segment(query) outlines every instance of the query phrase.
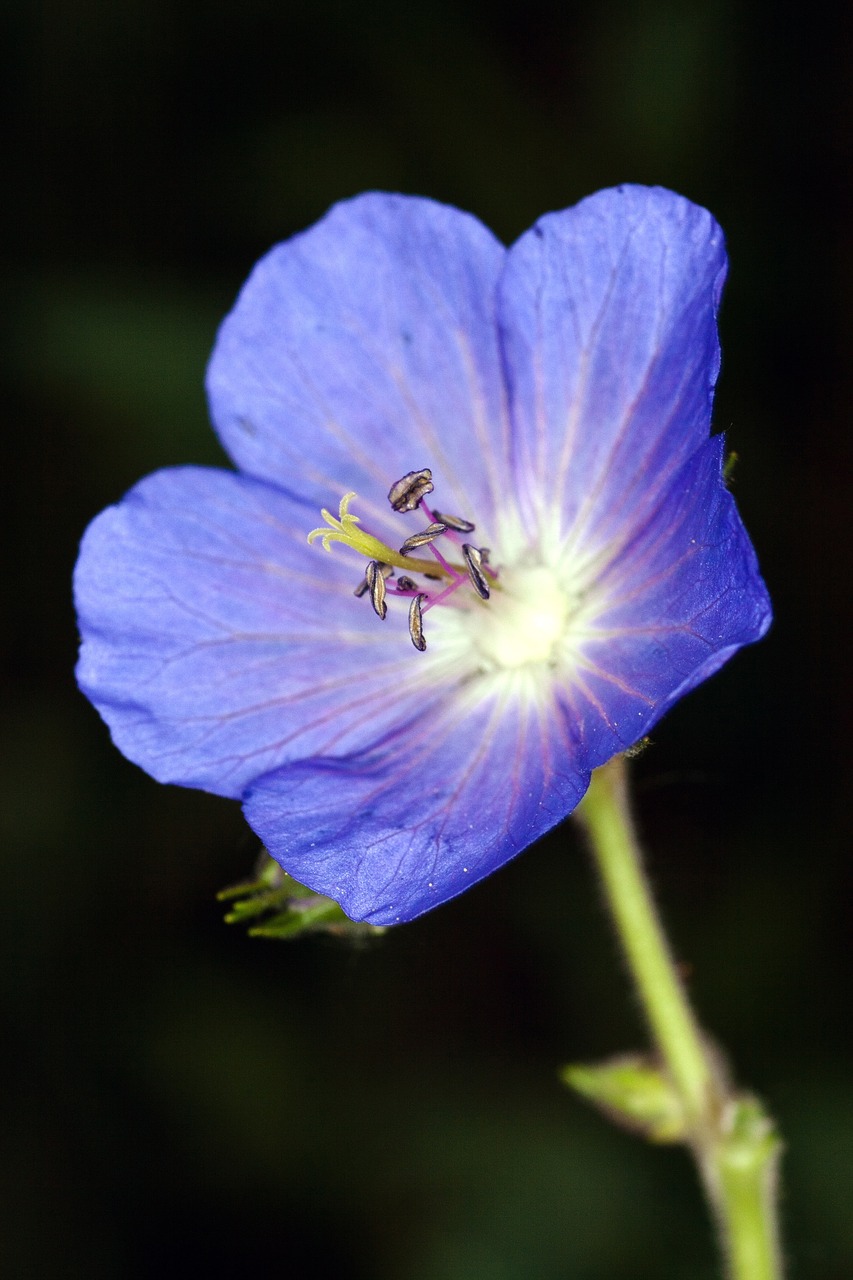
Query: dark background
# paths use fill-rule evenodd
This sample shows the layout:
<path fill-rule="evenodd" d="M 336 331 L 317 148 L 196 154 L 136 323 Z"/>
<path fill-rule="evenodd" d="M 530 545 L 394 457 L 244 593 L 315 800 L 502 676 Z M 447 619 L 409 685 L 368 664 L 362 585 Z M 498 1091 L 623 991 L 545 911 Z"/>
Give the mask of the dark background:
<path fill-rule="evenodd" d="M 254 940 L 223 924 L 214 891 L 249 872 L 257 848 L 235 804 L 156 784 L 120 756 L 71 678 L 76 642 L 68 579 L 87 520 L 146 472 L 166 464 L 222 460 L 206 419 L 201 377 L 216 327 L 253 262 L 270 244 L 314 221 L 332 201 L 372 186 L 421 193 L 470 209 L 510 241 L 539 214 L 618 181 L 661 182 L 712 208 L 728 233 L 732 268 L 722 319 L 724 362 L 715 420 L 741 458 L 734 487 L 776 603 L 774 631 L 671 713 L 635 766 L 636 796 L 655 882 L 703 1019 L 777 1117 L 788 1145 L 783 1168 L 787 1248 L 798 1280 L 840 1280 L 853 1274 L 852 876 L 848 840 L 849 491 L 853 246 L 851 195 L 851 36 L 814 5 L 721 0 L 499 4 L 446 0 L 426 4 L 167 0 L 44 0 L 7 9 L 2 270 L 10 293 L 3 459 L 4 571 L 2 982 L 3 998 L 1 1246 L 8 1276 L 103 1278 L 271 1273 L 363 1280 L 700 1280 L 717 1275 L 713 1244 L 687 1157 L 615 1131 L 558 1086 L 557 1065 L 640 1046 L 644 1039 L 583 849 L 570 823 L 465 897 L 361 950 L 320 939 L 290 945 Z"/>

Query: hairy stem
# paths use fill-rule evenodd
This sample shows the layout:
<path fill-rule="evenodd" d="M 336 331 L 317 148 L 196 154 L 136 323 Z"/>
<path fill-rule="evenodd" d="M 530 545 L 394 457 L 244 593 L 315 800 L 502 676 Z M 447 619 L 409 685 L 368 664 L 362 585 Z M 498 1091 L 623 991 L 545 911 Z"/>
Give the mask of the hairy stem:
<path fill-rule="evenodd" d="M 653 901 L 633 827 L 628 800 L 624 757 L 619 757 L 594 772 L 589 791 L 577 813 L 587 833 L 612 917 L 663 1067 L 679 1097 L 684 1117 L 685 1140 L 692 1149 L 717 1226 L 730 1280 L 782 1280 L 775 1209 L 776 1172 L 780 1144 L 770 1121 L 754 1097 L 733 1093 L 716 1054 L 710 1052 L 688 1000 Z"/>

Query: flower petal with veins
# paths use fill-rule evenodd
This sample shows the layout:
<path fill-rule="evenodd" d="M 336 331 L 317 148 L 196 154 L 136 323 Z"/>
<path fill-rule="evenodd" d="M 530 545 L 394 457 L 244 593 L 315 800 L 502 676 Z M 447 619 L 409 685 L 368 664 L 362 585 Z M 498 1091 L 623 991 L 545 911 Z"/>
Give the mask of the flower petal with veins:
<path fill-rule="evenodd" d="M 220 330 L 207 373 L 211 416 L 238 473 L 187 467 L 150 475 L 92 523 L 83 540 L 74 582 L 82 644 L 77 678 L 125 754 L 157 778 L 237 798 L 274 857 L 303 884 L 336 898 L 354 918 L 385 924 L 411 919 L 496 869 L 569 814 L 585 792 L 592 769 L 637 741 L 681 697 L 769 627 L 770 605 L 752 547 L 722 476 L 723 440 L 709 437 L 713 390 L 719 366 L 716 315 L 727 264 L 722 233 L 710 214 L 667 190 L 628 186 L 595 194 L 572 209 L 547 215 L 508 250 L 471 216 L 424 199 L 372 193 L 335 206 L 316 226 L 272 250 L 256 267 Z M 409 472 L 431 473 L 437 507 L 456 516 L 391 509 L 388 491 Z M 321 510 L 338 511 L 343 496 L 348 524 L 327 516 L 326 552 L 306 540 Z"/>

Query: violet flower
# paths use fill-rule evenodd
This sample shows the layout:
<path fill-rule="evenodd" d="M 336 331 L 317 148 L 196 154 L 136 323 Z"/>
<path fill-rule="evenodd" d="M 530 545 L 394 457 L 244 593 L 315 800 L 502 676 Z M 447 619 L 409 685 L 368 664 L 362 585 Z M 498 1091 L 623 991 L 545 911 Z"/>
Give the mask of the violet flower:
<path fill-rule="evenodd" d="M 150 475 L 94 521 L 85 535 L 74 582 L 83 642 L 77 677 L 124 754 L 158 779 L 241 799 L 249 822 L 273 855 L 298 881 L 338 900 L 351 917 L 385 925 L 411 919 L 495 870 L 572 812 L 588 786 L 591 770 L 641 739 L 673 703 L 768 628 L 771 610 L 754 552 L 721 476 L 723 440 L 708 433 L 719 360 L 716 313 L 726 265 L 722 232 L 708 213 L 669 191 L 628 186 L 598 193 L 569 210 L 545 216 L 508 251 L 474 217 L 424 199 L 373 193 L 337 205 L 314 227 L 272 250 L 256 267 L 220 331 L 207 374 L 212 420 L 238 472 L 182 467 Z M 408 511 L 391 509 L 388 491 L 411 472 L 422 474 Z"/>

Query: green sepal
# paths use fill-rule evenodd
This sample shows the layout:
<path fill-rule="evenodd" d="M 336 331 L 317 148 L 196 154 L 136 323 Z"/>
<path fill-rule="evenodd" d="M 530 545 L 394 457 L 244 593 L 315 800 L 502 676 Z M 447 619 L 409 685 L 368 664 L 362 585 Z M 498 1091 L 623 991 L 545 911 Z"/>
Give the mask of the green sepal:
<path fill-rule="evenodd" d="M 254 879 L 245 881 L 226 888 L 217 894 L 217 899 L 231 904 L 224 920 L 230 924 L 247 924 L 258 919 L 248 930 L 249 936 L 286 939 L 317 932 L 323 932 L 341 937 L 356 939 L 378 936 L 385 932 L 384 928 L 350 920 L 337 902 L 308 888 L 296 881 L 264 850 L 258 863 Z"/>
<path fill-rule="evenodd" d="M 668 1077 L 649 1056 L 637 1054 L 619 1056 L 599 1064 L 571 1064 L 561 1069 L 560 1077 L 565 1084 L 573 1089 L 616 1123 L 656 1143 L 673 1143 L 685 1140 L 687 1129 L 683 1107 L 677 1092 Z"/>
<path fill-rule="evenodd" d="M 722 1118 L 723 1139 L 721 1145 L 723 1175 L 752 1179 L 756 1172 L 774 1164 L 782 1149 L 782 1144 L 772 1120 L 759 1099 L 749 1094 L 742 1094 L 732 1099 Z"/>

